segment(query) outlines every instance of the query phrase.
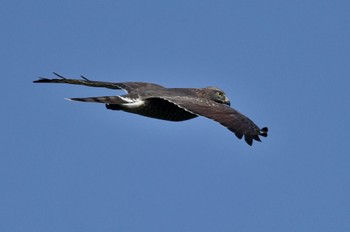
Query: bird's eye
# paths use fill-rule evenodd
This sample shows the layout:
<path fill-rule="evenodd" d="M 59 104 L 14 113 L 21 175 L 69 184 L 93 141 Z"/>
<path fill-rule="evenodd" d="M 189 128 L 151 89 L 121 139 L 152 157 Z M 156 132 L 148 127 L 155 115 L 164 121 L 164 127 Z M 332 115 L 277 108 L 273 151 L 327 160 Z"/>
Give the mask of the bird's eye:
<path fill-rule="evenodd" d="M 224 94 L 221 92 L 216 92 L 216 93 L 219 97 L 223 97 Z"/>

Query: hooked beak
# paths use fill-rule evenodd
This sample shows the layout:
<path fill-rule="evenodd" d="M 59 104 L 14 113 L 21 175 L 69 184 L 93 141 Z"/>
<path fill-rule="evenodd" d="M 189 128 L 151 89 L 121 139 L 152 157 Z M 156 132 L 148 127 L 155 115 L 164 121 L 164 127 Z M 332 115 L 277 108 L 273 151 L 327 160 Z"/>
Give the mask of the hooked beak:
<path fill-rule="evenodd" d="M 229 99 L 226 97 L 225 98 L 225 104 L 229 106 L 231 105 L 229 104 L 231 104 Z"/>

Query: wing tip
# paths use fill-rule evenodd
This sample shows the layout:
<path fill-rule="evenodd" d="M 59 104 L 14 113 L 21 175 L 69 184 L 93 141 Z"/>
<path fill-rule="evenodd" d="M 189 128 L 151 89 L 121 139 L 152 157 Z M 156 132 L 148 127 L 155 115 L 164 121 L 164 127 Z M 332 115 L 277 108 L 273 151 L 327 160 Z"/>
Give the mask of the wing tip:
<path fill-rule="evenodd" d="M 38 80 L 34 80 L 33 83 L 46 83 L 50 82 L 50 79 L 46 78 L 39 77 L 39 79 Z"/>
<path fill-rule="evenodd" d="M 37 77 L 39 78 L 38 80 L 34 80 L 33 83 L 47 83 L 58 82 L 59 79 L 52 79 L 44 77 Z M 53 72 L 53 74 L 62 79 L 66 79 L 66 78 L 59 74 L 55 72 Z"/>
<path fill-rule="evenodd" d="M 267 137 L 268 135 L 268 127 L 262 127 L 264 128 L 260 129 L 259 134 L 260 135 L 264 137 Z"/>
<path fill-rule="evenodd" d="M 252 137 L 246 136 L 245 135 L 245 140 L 248 145 L 251 146 L 252 146 L 253 142 L 253 141 Z"/>
<path fill-rule="evenodd" d="M 264 128 L 260 129 L 258 134 L 251 135 L 238 133 L 235 133 L 238 138 L 241 139 L 244 135 L 244 139 L 247 144 L 251 146 L 253 145 L 253 141 L 255 140 L 256 141 L 261 142 L 261 140 L 259 136 L 267 137 L 268 135 L 268 128 L 266 127 L 262 127 Z"/>

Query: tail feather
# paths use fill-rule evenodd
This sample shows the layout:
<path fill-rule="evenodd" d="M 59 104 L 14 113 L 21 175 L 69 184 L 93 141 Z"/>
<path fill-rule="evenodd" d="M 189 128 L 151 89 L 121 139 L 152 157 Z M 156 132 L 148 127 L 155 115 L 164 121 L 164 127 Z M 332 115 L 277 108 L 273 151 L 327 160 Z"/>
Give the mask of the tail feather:
<path fill-rule="evenodd" d="M 118 96 L 102 96 L 100 97 L 95 97 L 77 98 L 66 98 L 66 100 L 74 101 L 85 102 L 106 103 L 104 104 L 124 104 L 128 102 L 124 100 Z"/>

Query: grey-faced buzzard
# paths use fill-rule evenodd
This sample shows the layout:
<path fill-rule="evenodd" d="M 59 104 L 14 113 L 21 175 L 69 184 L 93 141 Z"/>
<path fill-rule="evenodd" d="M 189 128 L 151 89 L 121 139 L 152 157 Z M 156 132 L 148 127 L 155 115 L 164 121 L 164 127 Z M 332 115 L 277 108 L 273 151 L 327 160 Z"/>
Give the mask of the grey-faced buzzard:
<path fill-rule="evenodd" d="M 120 110 L 153 118 L 171 121 L 182 121 L 192 119 L 198 116 L 203 116 L 218 122 L 230 130 L 240 139 L 244 136 L 246 142 L 252 146 L 253 140 L 260 141 L 260 136 L 266 137 L 268 130 L 267 126 L 261 129 L 252 121 L 241 113 L 230 107 L 230 102 L 223 91 L 215 87 L 197 88 L 166 88 L 156 84 L 140 82 L 126 82 L 116 83 L 97 81 L 92 81 L 82 76 L 82 79 L 68 79 L 55 73 L 59 78 L 55 79 L 43 78 L 38 79 L 33 83 L 63 83 L 90 86 L 91 87 L 102 87 L 112 89 L 125 90 L 127 94 L 119 96 L 108 96 L 80 98 L 68 98 L 68 100 L 86 102 L 104 103 L 107 109 L 114 110 Z"/>

